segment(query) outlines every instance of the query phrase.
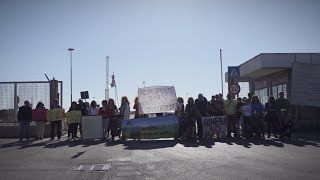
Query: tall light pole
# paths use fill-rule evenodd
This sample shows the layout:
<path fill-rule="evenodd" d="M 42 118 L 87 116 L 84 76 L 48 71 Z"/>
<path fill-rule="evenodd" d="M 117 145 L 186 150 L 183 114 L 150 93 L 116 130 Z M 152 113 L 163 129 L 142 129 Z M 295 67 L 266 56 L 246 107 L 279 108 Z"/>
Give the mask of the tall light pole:
<path fill-rule="evenodd" d="M 222 97 L 224 97 L 223 94 L 223 78 L 222 65 L 222 51 L 220 48 L 220 58 L 221 72 L 221 83 L 222 93 Z"/>
<path fill-rule="evenodd" d="M 109 56 L 107 56 L 106 59 L 106 78 L 105 93 L 105 100 L 108 100 L 109 98 Z"/>
<path fill-rule="evenodd" d="M 68 50 L 70 53 L 70 79 L 71 83 L 70 88 L 71 86 L 71 99 L 70 103 L 72 103 L 72 52 L 74 49 L 73 48 L 69 48 Z"/>

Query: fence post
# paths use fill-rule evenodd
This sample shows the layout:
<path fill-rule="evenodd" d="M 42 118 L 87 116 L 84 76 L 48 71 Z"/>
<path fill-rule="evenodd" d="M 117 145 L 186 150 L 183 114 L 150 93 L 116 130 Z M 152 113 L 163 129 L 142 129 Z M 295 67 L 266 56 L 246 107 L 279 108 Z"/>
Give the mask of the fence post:
<path fill-rule="evenodd" d="M 58 85 L 58 81 L 56 80 L 51 80 L 50 83 L 50 108 L 52 108 L 53 100 L 55 99 L 59 99 Z"/>
<path fill-rule="evenodd" d="M 15 111 L 14 115 L 15 113 L 14 118 L 14 127 L 16 124 L 17 119 L 18 105 L 17 90 L 17 83 L 14 83 L 14 113 Z"/>

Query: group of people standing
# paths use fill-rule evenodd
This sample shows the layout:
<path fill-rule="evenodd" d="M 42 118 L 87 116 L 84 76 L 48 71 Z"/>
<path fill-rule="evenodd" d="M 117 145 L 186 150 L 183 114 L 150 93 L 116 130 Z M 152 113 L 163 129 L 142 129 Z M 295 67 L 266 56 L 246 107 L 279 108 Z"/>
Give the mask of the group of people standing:
<path fill-rule="evenodd" d="M 98 102 L 94 101 L 91 102 L 89 108 L 86 103 L 83 103 L 81 99 L 77 102 L 72 102 L 72 104 L 68 112 L 73 111 L 81 111 L 81 116 L 102 116 L 102 117 L 103 139 L 108 138 L 110 130 L 114 130 L 114 126 L 117 129 L 116 132 L 111 131 L 112 139 L 113 140 L 114 140 L 114 136 L 119 135 L 120 131 L 119 133 L 121 127 L 120 120 L 125 119 L 129 119 L 130 113 L 130 103 L 127 97 L 123 96 L 121 100 L 121 105 L 119 109 L 118 108 L 115 104 L 114 99 L 104 100 L 101 103 L 101 107 L 98 107 L 97 103 Z M 72 124 L 68 124 L 68 138 L 74 139 L 79 138 L 75 135 L 77 135 L 77 130 L 79 126 L 81 138 L 82 136 L 82 128 L 81 123 L 70 123 Z"/>
<path fill-rule="evenodd" d="M 268 138 L 270 138 L 271 128 L 273 128 L 274 136 L 276 138 L 284 136 L 286 131 L 290 131 L 287 135 L 290 139 L 291 135 L 292 121 L 288 121 L 289 101 L 284 98 L 284 92 L 279 92 L 279 98 L 269 97 L 267 103 L 263 106 L 259 99 L 256 95 L 249 93 L 248 97 L 233 99 L 232 95 L 228 94 L 225 101 L 221 94 L 212 96 L 209 102 L 201 93 L 196 100 L 189 96 L 186 106 L 184 106 L 184 100 L 180 96 L 177 100 L 175 115 L 179 117 L 180 129 L 180 139 L 196 138 L 200 139 L 203 137 L 202 122 L 202 117 L 222 116 L 225 115 L 227 120 L 227 137 L 231 138 L 232 132 L 234 138 L 242 137 L 247 138 L 265 138 L 265 127 L 264 122 L 267 122 L 267 128 Z M 112 140 L 114 140 L 114 136 L 120 136 L 121 130 L 121 119 L 130 119 L 130 103 L 125 95 L 121 100 L 121 105 L 118 109 L 113 99 L 105 100 L 101 102 L 102 107 L 98 107 L 96 101 L 92 101 L 90 105 L 84 103 L 80 98 L 78 102 L 72 102 L 68 112 L 75 111 L 81 111 L 81 116 L 93 116 L 102 115 L 103 138 L 108 138 L 111 129 Z M 20 140 L 22 142 L 24 135 L 28 141 L 30 123 L 33 119 L 32 114 L 32 110 L 28 101 L 25 101 L 24 106 L 19 108 L 18 117 L 20 128 Z M 62 124 L 63 120 L 58 119 L 54 121 L 50 121 L 51 127 L 51 140 L 54 140 L 55 136 L 60 140 L 62 133 Z M 68 139 L 77 139 L 77 130 L 79 127 L 81 138 L 82 134 L 81 120 L 80 123 L 72 123 L 68 124 Z M 47 120 L 45 115 L 44 117 L 36 119 L 37 139 L 43 140 L 44 127 Z M 135 109 L 135 118 L 146 117 L 139 112 L 139 99 L 136 97 L 133 108 Z M 42 102 L 38 102 L 35 110 L 47 112 L 47 110 Z M 51 109 L 60 108 L 58 100 L 54 100 Z M 117 121 L 112 121 L 116 119 Z"/>
<path fill-rule="evenodd" d="M 268 102 L 264 105 L 262 104 L 257 96 L 249 92 L 247 97 L 242 98 L 238 97 L 235 101 L 232 95 L 228 94 L 226 100 L 223 99 L 221 95 L 214 95 L 209 102 L 201 93 L 195 101 L 192 97 L 189 97 L 186 106 L 184 106 L 183 98 L 179 97 L 177 100 L 177 107 L 175 113 L 179 118 L 180 124 L 180 135 L 182 140 L 196 138 L 200 139 L 203 137 L 202 122 L 202 117 L 222 116 L 225 115 L 227 120 L 227 138 L 232 138 L 232 132 L 235 139 L 241 136 L 245 138 L 265 138 L 265 121 L 267 125 L 267 138 L 270 138 L 271 127 L 273 130 L 275 139 L 280 135 L 280 138 L 287 136 L 291 139 L 291 129 L 293 125 L 292 121 L 289 121 L 288 115 L 290 102 L 284 98 L 284 93 L 279 91 L 279 97 L 276 101 L 274 97 L 269 97 Z"/>
<path fill-rule="evenodd" d="M 76 100 L 72 102 L 68 112 L 75 111 L 81 111 L 81 116 L 96 116 L 101 115 L 102 117 L 103 137 L 106 138 L 109 136 L 109 131 L 111 127 L 115 122 L 118 128 L 121 127 L 120 121 L 112 122 L 113 119 L 129 119 L 130 115 L 130 104 L 127 97 L 123 96 L 121 101 L 121 105 L 119 109 L 116 106 L 113 99 L 105 100 L 101 102 L 102 107 L 98 108 L 96 101 L 92 101 L 89 106 L 80 99 L 77 104 Z M 46 114 L 48 110 L 44 106 L 43 102 L 39 102 L 34 110 L 30 107 L 30 101 L 25 101 L 23 106 L 20 107 L 18 113 L 18 120 L 20 127 L 20 132 L 19 137 L 22 142 L 24 137 L 28 142 L 29 138 L 29 129 L 31 121 L 35 121 L 36 123 L 37 137 L 38 141 L 43 139 L 44 131 L 45 124 L 48 123 Z M 50 135 L 51 139 L 49 140 L 54 140 L 55 136 L 57 136 L 57 139 L 60 140 L 62 135 L 62 125 L 63 119 L 57 119 L 53 121 L 50 121 L 51 131 Z M 82 125 L 80 120 L 79 123 L 73 123 L 67 124 L 68 128 L 68 139 L 78 139 L 77 133 L 78 127 L 80 130 L 80 134 L 82 138 Z M 32 111 L 42 111 L 43 116 L 39 117 L 35 119 L 32 115 Z M 59 100 L 54 100 L 51 109 L 62 108 L 59 104 Z"/>

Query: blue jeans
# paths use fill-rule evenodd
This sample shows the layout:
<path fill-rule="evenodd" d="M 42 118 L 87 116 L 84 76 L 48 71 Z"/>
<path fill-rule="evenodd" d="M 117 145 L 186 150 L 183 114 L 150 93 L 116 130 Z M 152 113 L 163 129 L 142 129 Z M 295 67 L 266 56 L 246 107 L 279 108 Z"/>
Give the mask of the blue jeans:
<path fill-rule="evenodd" d="M 23 121 L 19 121 L 20 129 L 20 140 L 23 140 L 24 136 L 28 141 L 29 137 L 29 133 L 30 121 L 22 120 Z"/>

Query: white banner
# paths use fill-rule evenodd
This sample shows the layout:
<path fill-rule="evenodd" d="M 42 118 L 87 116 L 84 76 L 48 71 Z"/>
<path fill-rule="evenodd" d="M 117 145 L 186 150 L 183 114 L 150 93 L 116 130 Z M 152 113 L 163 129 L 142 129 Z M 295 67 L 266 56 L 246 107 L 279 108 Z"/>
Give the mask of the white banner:
<path fill-rule="evenodd" d="M 82 138 L 85 139 L 102 139 L 103 137 L 103 131 L 102 116 L 82 116 Z"/>
<path fill-rule="evenodd" d="M 139 88 L 138 90 L 138 94 L 140 106 L 140 114 L 159 113 L 165 112 L 174 111 L 176 107 L 177 99 L 175 90 L 174 86 L 154 86 L 152 87 Z"/>
<path fill-rule="evenodd" d="M 227 132 L 227 123 L 226 116 L 216 116 L 212 117 L 202 117 L 203 136 L 203 138 L 212 138 L 216 136 L 218 136 L 222 138 L 226 136 Z"/>

